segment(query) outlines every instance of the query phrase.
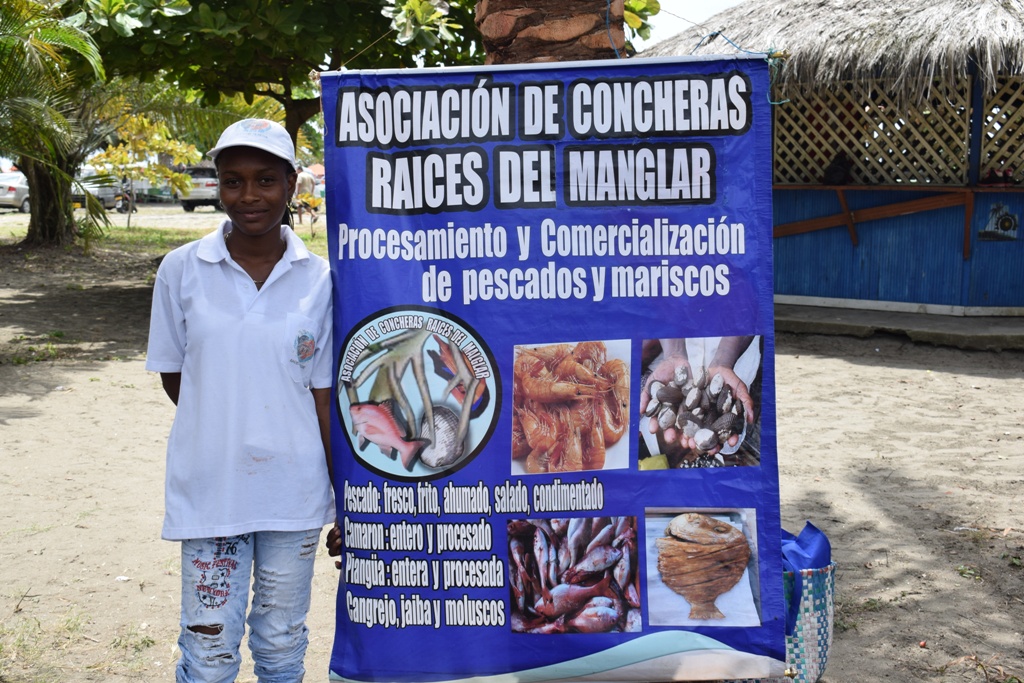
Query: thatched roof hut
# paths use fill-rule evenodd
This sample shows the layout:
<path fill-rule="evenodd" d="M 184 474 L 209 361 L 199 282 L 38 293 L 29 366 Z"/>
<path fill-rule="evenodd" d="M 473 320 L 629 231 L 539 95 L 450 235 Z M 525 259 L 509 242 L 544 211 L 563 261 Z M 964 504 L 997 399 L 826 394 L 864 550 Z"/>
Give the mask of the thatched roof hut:
<path fill-rule="evenodd" d="M 886 306 L 942 305 L 942 312 L 1005 311 L 1015 316 L 1024 313 L 1024 240 L 1017 239 L 1024 186 L 1024 0 L 747 0 L 643 52 L 640 57 L 733 54 L 741 51 L 779 55 L 772 73 L 773 201 L 776 280 L 776 294 L 802 301 L 888 302 Z"/>
<path fill-rule="evenodd" d="M 820 183 L 830 161 L 843 153 L 853 159 L 853 184 L 892 185 L 911 183 L 951 186 L 973 185 L 995 173 L 1021 177 L 1024 155 L 1021 133 L 1024 128 L 1024 0 L 903 0 L 884 2 L 840 0 L 748 0 L 641 53 L 642 57 L 731 54 L 743 51 L 784 55 L 773 74 L 773 99 L 789 104 L 775 110 L 775 183 L 780 184 Z"/>
<path fill-rule="evenodd" d="M 902 0 L 883 2 L 856 0 L 748 0 L 643 52 L 642 56 L 675 56 L 737 53 L 737 47 L 754 52 L 782 51 L 788 53 L 778 84 L 784 86 L 818 87 L 839 81 L 883 80 L 890 83 L 888 90 L 902 102 L 919 101 L 935 79 L 950 82 L 974 65 L 988 86 L 993 88 L 997 75 L 1020 75 L 1024 69 L 1024 3 L 1020 0 Z"/>

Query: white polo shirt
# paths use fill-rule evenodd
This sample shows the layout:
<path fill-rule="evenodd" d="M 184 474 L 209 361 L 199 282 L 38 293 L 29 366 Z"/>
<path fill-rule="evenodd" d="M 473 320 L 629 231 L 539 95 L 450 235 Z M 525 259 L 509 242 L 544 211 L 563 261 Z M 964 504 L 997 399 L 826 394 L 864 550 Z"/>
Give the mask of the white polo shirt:
<path fill-rule="evenodd" d="M 317 528 L 335 520 L 333 499 L 311 388 L 332 387 L 332 284 L 327 261 L 309 251 L 288 226 L 281 226 L 287 249 L 260 290 L 230 256 L 224 241 L 231 222 L 226 220 L 217 231 L 166 254 L 158 271 L 154 291 L 146 370 L 181 374 L 180 396 L 167 447 L 163 539 L 174 540 L 234 535 L 256 531 L 294 531 Z"/>

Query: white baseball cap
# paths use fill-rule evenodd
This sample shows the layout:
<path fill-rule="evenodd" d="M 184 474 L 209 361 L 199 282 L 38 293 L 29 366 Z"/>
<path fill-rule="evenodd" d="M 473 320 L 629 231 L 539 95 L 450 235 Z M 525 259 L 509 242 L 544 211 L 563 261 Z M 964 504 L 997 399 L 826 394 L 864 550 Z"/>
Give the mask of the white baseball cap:
<path fill-rule="evenodd" d="M 227 127 L 222 133 L 215 147 L 207 152 L 207 156 L 215 160 L 218 154 L 226 148 L 242 146 L 260 149 L 285 160 L 295 169 L 298 165 L 292 140 L 285 128 L 276 122 L 264 119 L 246 119 L 236 122 Z"/>

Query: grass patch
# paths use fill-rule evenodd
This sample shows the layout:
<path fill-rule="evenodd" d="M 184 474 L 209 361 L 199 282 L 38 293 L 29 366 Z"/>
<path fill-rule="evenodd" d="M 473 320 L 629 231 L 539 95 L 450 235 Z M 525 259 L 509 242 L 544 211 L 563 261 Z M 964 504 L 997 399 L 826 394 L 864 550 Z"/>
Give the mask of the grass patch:
<path fill-rule="evenodd" d="M 38 619 L 32 618 L 18 620 L 11 624 L 5 623 L 0 624 L 0 681 L 14 680 L 15 669 L 34 668 L 32 664 L 39 660 L 43 652 L 48 649 L 42 641 L 43 628 Z"/>
<path fill-rule="evenodd" d="M 959 575 L 964 578 L 976 581 L 983 581 L 980 570 L 978 567 L 971 565 L 959 565 L 956 570 Z"/>
<path fill-rule="evenodd" d="M 868 598 L 858 601 L 836 600 L 834 605 L 833 626 L 835 633 L 841 633 L 858 627 L 858 617 L 873 613 L 882 612 L 897 605 L 908 597 L 909 593 L 902 591 L 900 595 L 886 599 L 875 597 Z"/>
<path fill-rule="evenodd" d="M 201 238 L 212 230 L 208 227 L 197 228 L 179 227 L 156 227 L 146 226 L 146 216 L 144 211 L 133 219 L 132 227 L 128 227 L 111 215 L 112 221 L 101 234 L 90 237 L 90 246 L 94 248 L 122 250 L 127 253 L 160 255 L 186 243 Z M 306 244 L 310 251 L 326 258 L 328 253 L 326 221 L 323 216 L 315 226 L 315 236 L 311 236 L 311 227 L 308 222 L 295 226 L 295 232 Z M 28 220 L 27 215 L 17 214 L 10 216 L 0 214 L 0 245 L 19 243 L 26 235 Z M 28 251 L 22 256 L 28 262 L 38 257 L 35 253 Z M 167 217 L 160 213 L 161 220 Z M 139 225 L 134 221 L 143 221 Z"/>
<path fill-rule="evenodd" d="M 134 626 L 130 626 L 114 638 L 111 644 L 112 648 L 123 651 L 126 654 L 138 654 L 155 645 L 156 641 L 148 635 L 140 633 L 138 629 Z"/>
<path fill-rule="evenodd" d="M 111 226 L 95 244 L 100 247 L 117 249 L 131 253 L 150 253 L 163 254 L 187 243 L 199 239 L 209 233 L 209 229 L 156 228 L 133 225 L 129 228 L 122 226 Z M 326 258 L 328 253 L 326 230 L 320 225 L 314 237 L 310 236 L 308 225 L 297 226 L 295 231 L 310 251 Z"/>
<path fill-rule="evenodd" d="M 142 631 L 146 626 L 139 627 L 129 625 L 118 629 L 117 633 L 111 642 L 106 657 L 87 666 L 88 670 L 112 674 L 127 675 L 133 677 L 137 677 L 147 669 L 149 663 L 147 660 L 148 650 L 158 644 L 156 640 Z"/>
<path fill-rule="evenodd" d="M 87 619 L 82 613 L 73 608 L 56 622 L 45 624 L 35 617 L 13 619 L 0 623 L 0 681 L 29 681 L 33 683 L 47 683 L 66 680 L 66 675 L 60 671 L 62 660 L 61 654 L 76 645 L 85 637 L 82 632 Z"/>
<path fill-rule="evenodd" d="M 856 608 L 846 601 L 837 599 L 834 604 L 833 625 L 835 633 L 842 633 L 857 628 L 858 623 L 855 617 Z"/>
<path fill-rule="evenodd" d="M 122 226 L 112 226 L 105 231 L 103 236 L 96 241 L 96 245 L 105 248 L 114 248 L 133 253 L 165 253 L 177 247 L 200 238 L 210 231 L 205 229 L 167 229 L 133 226 L 129 228 Z"/>
<path fill-rule="evenodd" d="M 24 365 L 37 362 L 53 361 L 69 357 L 71 352 L 79 350 L 76 346 L 65 344 L 59 345 L 50 341 L 30 343 L 28 338 L 23 336 L 11 340 L 17 347 L 10 351 L 9 355 L 0 354 L 0 364 L 8 363 L 15 365 Z"/>
<path fill-rule="evenodd" d="M 311 252 L 319 255 L 327 259 L 329 254 L 328 247 L 327 232 L 322 220 L 315 226 L 318 228 L 314 237 L 310 237 L 308 224 L 295 227 L 295 232 L 303 241 Z"/>

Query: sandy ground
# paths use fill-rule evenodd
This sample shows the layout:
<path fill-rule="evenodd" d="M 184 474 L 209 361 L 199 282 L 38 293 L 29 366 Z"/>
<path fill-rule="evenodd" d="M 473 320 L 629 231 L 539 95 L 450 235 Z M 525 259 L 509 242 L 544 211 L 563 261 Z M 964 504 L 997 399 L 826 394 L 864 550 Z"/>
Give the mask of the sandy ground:
<path fill-rule="evenodd" d="M 839 566 L 835 638 L 824 682 L 916 681 L 1021 683 L 1024 672 L 1024 354 L 973 352 L 916 344 L 899 337 L 848 338 L 782 334 L 776 341 L 783 525 L 796 532 L 808 518 L 829 534 Z M 162 510 L 163 449 L 173 412 L 155 377 L 143 369 L 153 254 L 120 254 L 100 247 L 92 254 L 0 250 L 0 683 L 173 680 L 179 584 L 177 546 L 158 539 Z M 315 579 L 307 680 L 325 680 L 333 634 L 336 571 L 322 550 Z M 174 207 L 144 208 L 138 222 L 154 227 L 213 227 L 221 215 L 208 210 L 189 215 Z M 0 212 L 0 242 L 25 224 L 25 216 Z M 255 681 L 247 659 L 239 681 Z"/>

